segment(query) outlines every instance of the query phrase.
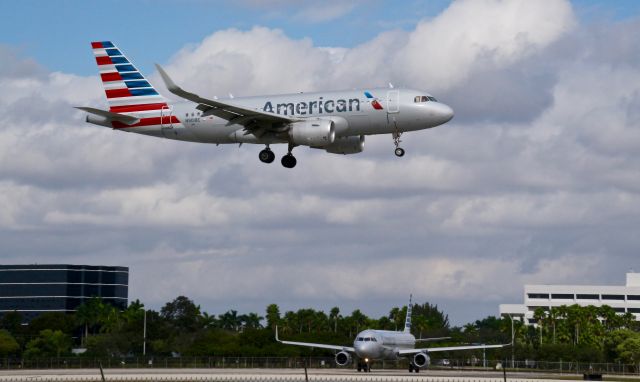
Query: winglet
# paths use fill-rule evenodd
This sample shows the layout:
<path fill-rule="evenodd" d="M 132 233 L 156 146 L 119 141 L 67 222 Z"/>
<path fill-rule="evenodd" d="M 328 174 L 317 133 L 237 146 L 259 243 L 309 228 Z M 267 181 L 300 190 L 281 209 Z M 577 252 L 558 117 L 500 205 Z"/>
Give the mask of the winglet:
<path fill-rule="evenodd" d="M 278 331 L 278 327 L 276 324 L 275 329 L 275 338 L 277 342 L 283 342 L 279 340 Z"/>
<path fill-rule="evenodd" d="M 183 90 L 178 86 L 176 85 L 166 72 L 159 64 L 155 64 L 156 67 L 169 91 L 173 93 L 176 91 Z"/>

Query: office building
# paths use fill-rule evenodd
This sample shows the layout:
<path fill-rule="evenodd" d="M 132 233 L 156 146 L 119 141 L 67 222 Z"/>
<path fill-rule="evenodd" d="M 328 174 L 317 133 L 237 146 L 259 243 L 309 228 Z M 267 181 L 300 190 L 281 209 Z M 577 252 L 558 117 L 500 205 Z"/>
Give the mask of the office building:
<path fill-rule="evenodd" d="M 500 304 L 499 309 L 500 316 L 510 316 L 523 320 L 530 324 L 535 324 L 533 317 L 535 310 L 540 307 L 547 310 L 552 307 L 577 304 L 581 306 L 593 305 L 598 306 L 607 305 L 612 307 L 617 312 L 635 314 L 636 320 L 640 320 L 640 273 L 626 273 L 626 284 L 622 286 L 592 285 L 524 285 L 524 304 Z"/>
<path fill-rule="evenodd" d="M 13 311 L 19 311 L 27 321 L 44 312 L 73 312 L 84 302 L 93 297 L 98 297 L 119 309 L 125 309 L 128 304 L 128 291 L 129 271 L 126 267 L 76 265 L 39 265 L 0 265 L 0 315 Z"/>

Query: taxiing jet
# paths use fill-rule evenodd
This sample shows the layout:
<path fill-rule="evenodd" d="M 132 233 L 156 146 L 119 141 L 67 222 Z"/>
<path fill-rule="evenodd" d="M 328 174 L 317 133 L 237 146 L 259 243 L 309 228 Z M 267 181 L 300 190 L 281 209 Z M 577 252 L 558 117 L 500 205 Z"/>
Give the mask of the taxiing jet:
<path fill-rule="evenodd" d="M 349 365 L 354 357 L 357 358 L 357 372 L 363 371 L 367 372 L 371 370 L 370 362 L 378 360 L 396 360 L 400 358 L 410 358 L 409 371 L 418 373 L 420 369 L 428 367 L 430 363 L 430 353 L 438 352 L 480 349 L 501 348 L 511 344 L 489 345 L 476 345 L 445 347 L 415 348 L 416 342 L 425 341 L 439 341 L 447 338 L 435 338 L 417 339 L 410 333 L 411 325 L 412 304 L 410 299 L 403 331 L 374 330 L 368 329 L 357 334 L 352 347 L 325 344 L 285 341 L 279 340 L 277 326 L 276 330 L 276 340 L 284 344 L 326 349 L 336 350 L 335 361 L 339 366 Z"/>
<path fill-rule="evenodd" d="M 288 149 L 281 162 L 285 168 L 294 168 L 298 160 L 291 154 L 294 147 L 305 146 L 320 149 L 336 154 L 355 154 L 363 151 L 365 135 L 392 134 L 397 156 L 401 157 L 406 152 L 400 146 L 400 135 L 405 132 L 431 128 L 445 123 L 453 117 L 453 110 L 426 92 L 402 88 L 377 88 L 343 91 L 331 91 L 246 97 L 206 98 L 179 88 L 159 65 L 155 65 L 170 92 L 188 101 L 172 104 L 162 97 L 124 54 L 111 41 L 91 42 L 110 109 L 104 110 L 87 107 L 77 107 L 87 113 L 86 122 L 118 130 L 177 140 L 218 144 L 257 144 L 266 146 L 258 155 L 263 163 L 272 163 L 276 157 L 269 146 L 273 144 L 288 144 Z"/>

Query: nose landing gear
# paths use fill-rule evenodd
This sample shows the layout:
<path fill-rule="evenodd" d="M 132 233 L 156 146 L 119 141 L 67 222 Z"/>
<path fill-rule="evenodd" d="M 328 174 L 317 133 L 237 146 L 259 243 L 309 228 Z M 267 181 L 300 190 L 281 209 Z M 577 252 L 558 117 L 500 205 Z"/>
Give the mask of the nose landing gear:
<path fill-rule="evenodd" d="M 400 138 L 402 134 L 396 127 L 396 129 L 394 133 L 392 133 L 394 145 L 396 147 L 394 152 L 397 157 L 400 157 L 404 156 L 405 152 L 404 148 L 399 147 L 400 142 L 401 144 L 401 140 Z"/>
<path fill-rule="evenodd" d="M 357 371 L 360 372 L 371 372 L 371 368 L 369 363 L 365 362 L 358 362 L 357 367 Z"/>

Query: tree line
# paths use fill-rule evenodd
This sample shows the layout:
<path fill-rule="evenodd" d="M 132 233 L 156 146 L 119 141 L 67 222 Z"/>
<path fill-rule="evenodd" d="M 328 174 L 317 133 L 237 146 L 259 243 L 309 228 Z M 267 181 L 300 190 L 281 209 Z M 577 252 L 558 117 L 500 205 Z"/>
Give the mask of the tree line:
<path fill-rule="evenodd" d="M 407 307 L 393 307 L 387 314 L 377 318 L 367 316 L 358 309 L 346 314 L 336 306 L 328 312 L 307 308 L 282 313 L 276 304 L 267 305 L 263 317 L 257 313 L 239 314 L 235 309 L 216 315 L 205 312 L 189 298 L 180 296 L 164 305 L 159 311 L 147 310 L 140 301 L 134 301 L 124 310 L 119 310 L 98 298 L 93 298 L 82 304 L 73 315 L 55 312 L 41 314 L 26 325 L 22 325 L 23 319 L 18 312 L 5 313 L 0 322 L 0 357 L 36 358 L 70 356 L 73 348 L 87 349 L 80 357 L 122 357 L 141 356 L 143 348 L 143 326 L 146 312 L 147 335 L 146 342 L 147 356 L 288 356 L 331 355 L 330 351 L 281 345 L 275 341 L 274 332 L 277 325 L 281 338 L 299 341 L 349 345 L 359 331 L 370 328 L 392 330 L 403 330 Z M 640 327 L 631 314 L 619 315 L 609 306 L 597 307 L 563 306 L 547 310 L 540 308 L 534 312 L 535 327 L 519 321 L 490 316 L 462 326 L 451 326 L 447 315 L 435 305 L 426 303 L 413 305 L 412 331 L 416 338 L 451 337 L 440 345 L 511 343 L 513 333 L 514 347 L 487 352 L 489 357 L 495 359 L 509 359 L 513 356 L 520 360 L 640 363 Z M 441 358 L 467 358 L 482 353 L 477 351 L 440 353 Z"/>

